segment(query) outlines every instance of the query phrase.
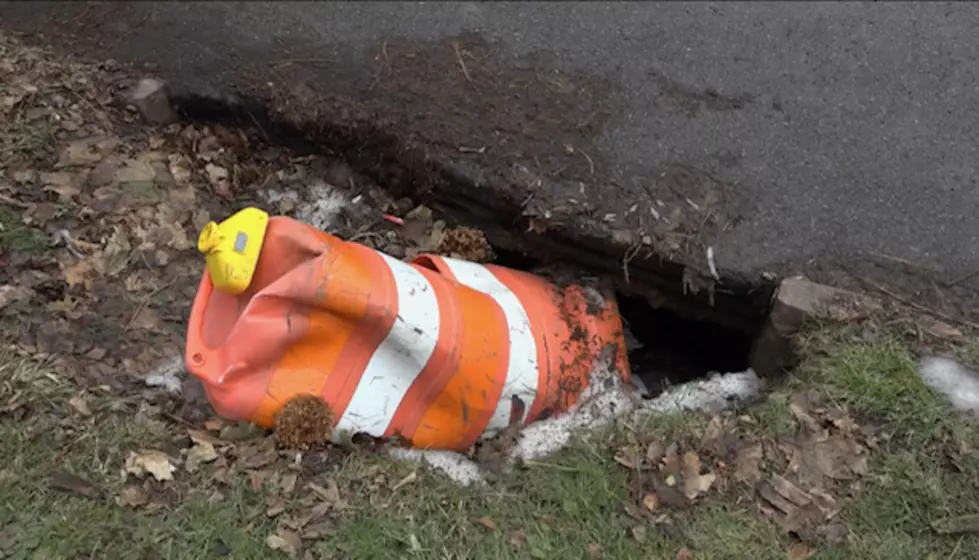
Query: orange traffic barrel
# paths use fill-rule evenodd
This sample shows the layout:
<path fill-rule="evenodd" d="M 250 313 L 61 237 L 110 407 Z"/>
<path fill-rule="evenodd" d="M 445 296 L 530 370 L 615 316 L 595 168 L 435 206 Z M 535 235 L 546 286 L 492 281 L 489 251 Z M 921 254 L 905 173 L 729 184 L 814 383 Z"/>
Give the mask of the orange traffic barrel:
<path fill-rule="evenodd" d="M 331 407 L 337 419 L 334 434 L 363 432 L 376 437 L 402 436 L 414 447 L 462 450 L 516 422 L 522 425 L 566 411 L 581 395 L 598 360 L 609 359 L 627 383 L 630 379 L 621 320 L 613 296 L 577 285 L 559 288 L 537 276 L 506 268 L 423 254 L 409 264 L 357 243 L 347 242 L 290 218 L 269 218 L 253 276 L 246 289 L 235 296 L 216 289 L 209 272 L 205 272 L 193 305 L 187 337 L 186 360 L 189 371 L 203 382 L 208 398 L 219 415 L 273 428 L 277 412 L 292 398 L 306 393 L 318 396 Z"/>

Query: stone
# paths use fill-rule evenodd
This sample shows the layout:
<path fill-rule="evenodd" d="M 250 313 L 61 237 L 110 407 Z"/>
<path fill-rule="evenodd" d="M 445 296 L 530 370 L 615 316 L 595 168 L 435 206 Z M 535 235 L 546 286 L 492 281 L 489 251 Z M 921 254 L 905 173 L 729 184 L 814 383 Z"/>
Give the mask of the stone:
<path fill-rule="evenodd" d="M 774 377 L 796 364 L 797 358 L 793 350 L 792 340 L 808 319 L 817 318 L 839 321 L 852 320 L 879 306 L 871 299 L 853 292 L 815 283 L 802 278 L 787 278 L 781 282 L 775 294 L 772 307 L 759 335 L 754 341 L 749 358 L 750 367 L 761 377 Z"/>
<path fill-rule="evenodd" d="M 169 101 L 164 83 L 158 80 L 150 78 L 144 78 L 132 89 L 129 95 L 129 102 L 136 107 L 146 122 L 151 125 L 162 126 L 175 122 L 178 118 Z"/>

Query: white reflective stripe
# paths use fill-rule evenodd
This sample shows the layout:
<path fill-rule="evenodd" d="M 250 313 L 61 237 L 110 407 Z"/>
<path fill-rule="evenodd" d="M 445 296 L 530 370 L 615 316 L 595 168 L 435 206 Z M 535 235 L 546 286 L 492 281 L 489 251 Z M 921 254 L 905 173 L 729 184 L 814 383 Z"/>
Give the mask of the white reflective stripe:
<path fill-rule="evenodd" d="M 438 301 L 434 289 L 423 275 L 408 264 L 381 254 L 393 275 L 397 288 L 398 314 L 391 329 L 370 360 L 349 404 L 338 422 L 334 435 L 338 436 L 343 432 L 365 432 L 375 437 L 382 437 L 407 392 L 432 356 L 438 340 L 440 326 Z"/>
<path fill-rule="evenodd" d="M 521 422 L 525 422 L 531 408 L 537 395 L 539 370 L 537 346 L 527 313 L 514 293 L 489 270 L 482 265 L 450 258 L 443 259 L 459 283 L 486 294 L 493 298 L 502 310 L 506 318 L 509 334 L 509 356 L 506 382 L 494 413 L 484 433 L 488 438 L 509 425 L 513 396 L 519 397 L 525 405 Z"/>

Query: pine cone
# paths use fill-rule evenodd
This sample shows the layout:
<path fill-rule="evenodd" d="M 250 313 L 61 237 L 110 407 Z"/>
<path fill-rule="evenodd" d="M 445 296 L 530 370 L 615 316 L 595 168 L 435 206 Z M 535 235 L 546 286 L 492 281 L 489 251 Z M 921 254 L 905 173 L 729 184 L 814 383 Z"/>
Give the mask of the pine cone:
<path fill-rule="evenodd" d="M 324 447 L 331 442 L 335 419 L 334 414 L 330 407 L 318 397 L 311 395 L 300 395 L 289 400 L 283 407 L 276 416 L 275 436 L 280 447 L 291 449 L 304 450 Z"/>
<path fill-rule="evenodd" d="M 467 227 L 459 227 L 445 230 L 438 246 L 437 252 L 441 255 L 478 263 L 492 262 L 494 256 L 492 249 L 483 232 L 478 229 Z"/>

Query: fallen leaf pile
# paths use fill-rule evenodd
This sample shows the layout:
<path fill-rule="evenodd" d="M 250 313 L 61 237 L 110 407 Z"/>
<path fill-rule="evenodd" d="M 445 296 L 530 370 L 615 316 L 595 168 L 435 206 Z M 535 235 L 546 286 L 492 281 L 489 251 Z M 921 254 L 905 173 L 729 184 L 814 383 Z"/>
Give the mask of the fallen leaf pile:
<path fill-rule="evenodd" d="M 687 448 L 676 442 L 664 447 L 660 442 L 652 441 L 645 446 L 635 445 L 622 448 L 615 458 L 618 463 L 638 475 L 633 482 L 640 507 L 639 513 L 645 515 L 657 515 L 667 508 L 678 508 L 691 504 L 711 489 L 717 479 L 717 474 L 711 470 L 712 465 L 705 464 L 696 450 L 691 447 Z"/>
<path fill-rule="evenodd" d="M 746 434 L 742 427 L 756 421 L 750 417 L 714 416 L 699 440 L 679 441 L 666 444 L 655 439 L 622 447 L 614 459 L 630 472 L 631 500 L 626 509 L 636 518 L 652 518 L 658 523 L 669 523 L 670 510 L 689 506 L 711 491 L 720 492 L 750 490 L 760 510 L 786 532 L 806 542 L 821 538 L 836 544 L 846 538 L 842 525 L 836 522 L 840 502 L 868 471 L 868 452 L 875 444 L 871 432 L 858 424 L 842 409 L 824 404 L 811 392 L 795 396 L 789 408 L 799 428 L 794 436 L 763 440 Z"/>
<path fill-rule="evenodd" d="M 431 209 L 421 204 L 409 211 L 405 216 L 402 231 L 404 247 L 404 258 L 410 260 L 423 253 L 428 253 L 480 263 L 492 262 L 495 258 L 493 250 L 482 230 L 469 227 L 447 227 L 444 220 L 436 219 Z"/>
<path fill-rule="evenodd" d="M 129 389 L 160 362 L 181 355 L 187 318 L 205 263 L 196 250 L 196 237 L 207 221 L 223 219 L 247 204 L 275 210 L 265 198 L 276 192 L 306 192 L 307 186 L 338 174 L 336 161 L 316 156 L 299 156 L 265 143 L 261 131 L 230 128 L 221 125 L 177 124 L 162 128 L 145 128 L 137 111 L 126 103 L 126 96 L 137 79 L 112 64 L 85 63 L 21 44 L 0 34 L 0 113 L 6 124 L 0 135 L 0 343 L 14 345 L 33 355 L 58 357 L 58 367 L 85 384 L 106 384 Z M 373 246 L 378 239 L 401 239 L 398 227 L 377 234 L 371 230 L 382 214 L 372 206 L 381 189 L 347 172 L 342 187 L 363 190 L 358 211 L 346 214 L 339 236 L 363 235 L 360 241 Z"/>

